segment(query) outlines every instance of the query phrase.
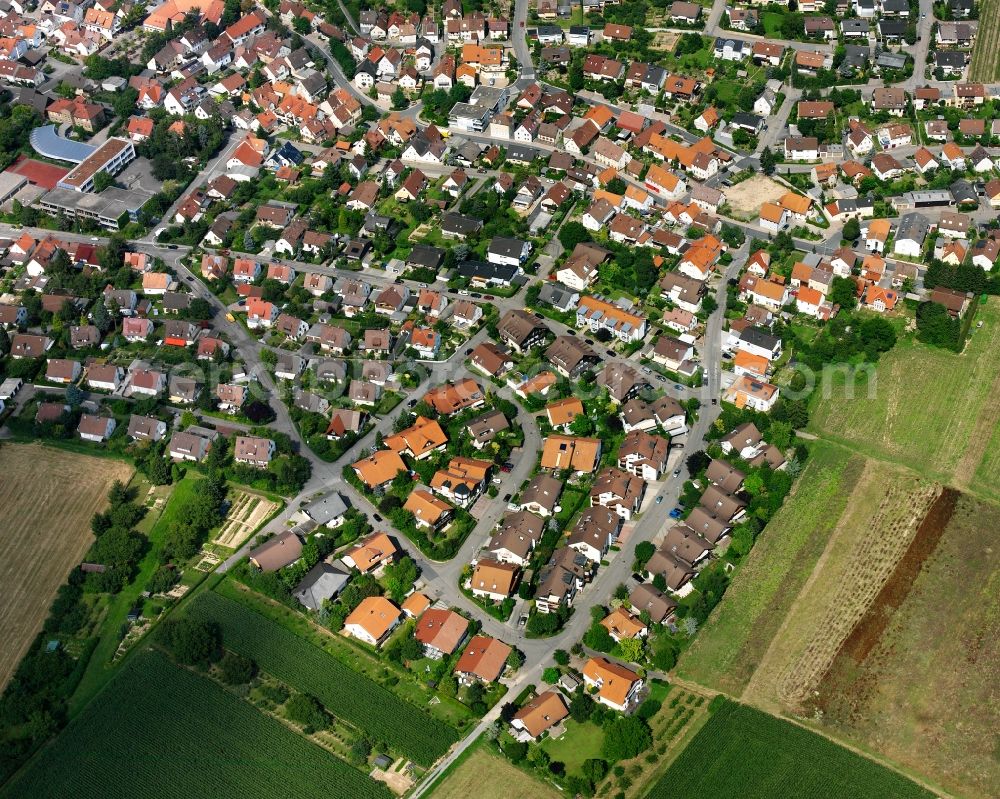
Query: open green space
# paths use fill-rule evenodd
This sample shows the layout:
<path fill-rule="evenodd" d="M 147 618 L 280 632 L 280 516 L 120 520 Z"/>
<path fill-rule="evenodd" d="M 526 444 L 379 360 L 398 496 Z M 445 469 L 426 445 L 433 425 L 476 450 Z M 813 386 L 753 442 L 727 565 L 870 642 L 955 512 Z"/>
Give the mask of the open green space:
<path fill-rule="evenodd" d="M 266 799 L 288 795 L 333 797 L 337 799 L 389 799 L 390 791 L 209 680 L 176 666 L 158 652 L 145 651 L 134 657 L 97 698 L 34 761 L 0 793 L 4 799 L 133 799 L 146 796 L 161 799 L 232 799 Z"/>
<path fill-rule="evenodd" d="M 549 784 L 541 781 L 493 751 L 480 738 L 461 754 L 434 784 L 427 796 L 437 799 L 518 799 L 559 799 L 562 794 Z"/>
<path fill-rule="evenodd" d="M 334 715 L 370 734 L 376 744 L 383 744 L 423 765 L 428 765 L 441 756 L 458 737 L 456 730 L 412 705 L 279 624 L 257 613 L 240 603 L 208 591 L 196 598 L 186 611 L 192 618 L 215 621 L 221 626 L 225 646 L 256 661 L 261 669 L 300 691 L 314 695 Z"/>
<path fill-rule="evenodd" d="M 803 799 L 828 799 L 835 796 L 856 799 L 930 799 L 933 795 L 904 777 L 807 730 L 752 708 L 722 699 L 721 705 L 648 794 L 648 799 Z"/>
<path fill-rule="evenodd" d="M 848 381 L 841 371 L 816 393 L 819 398 L 812 409 L 809 429 L 819 435 L 838 441 L 869 456 L 906 465 L 930 478 L 1000 497 L 1000 459 L 988 456 L 990 440 L 995 440 L 997 421 L 1000 416 L 1000 302 L 993 300 L 980 304 L 970 340 L 960 354 L 921 344 L 912 338 L 903 339 L 880 360 L 871 377 L 862 373 L 858 380 Z"/>
<path fill-rule="evenodd" d="M 723 602 L 716 608 L 678 664 L 677 671 L 680 676 L 738 696 L 748 683 L 764 653 L 822 553 L 863 470 L 865 460 L 836 445 L 816 442 L 810 445 L 810 457 L 792 492 L 783 506 L 766 527 L 730 584 Z"/>
<path fill-rule="evenodd" d="M 762 21 L 767 37 L 781 38 L 781 29 L 784 18 L 784 14 L 773 12 L 764 12 L 762 16 Z"/>
<path fill-rule="evenodd" d="M 601 758 L 604 735 L 601 727 L 590 721 L 580 724 L 568 718 L 565 723 L 565 732 L 558 738 L 548 738 L 543 741 L 542 748 L 550 755 L 551 760 L 564 763 L 568 774 L 581 774 L 583 763 L 590 758 Z"/>

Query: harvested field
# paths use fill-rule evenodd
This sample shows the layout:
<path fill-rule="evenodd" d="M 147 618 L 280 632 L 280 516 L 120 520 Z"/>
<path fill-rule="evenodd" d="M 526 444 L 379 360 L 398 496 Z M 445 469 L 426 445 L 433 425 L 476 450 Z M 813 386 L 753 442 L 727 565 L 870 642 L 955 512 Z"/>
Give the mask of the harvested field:
<path fill-rule="evenodd" d="M 1000 507 L 946 489 L 925 518 L 915 540 L 868 615 L 855 628 L 819 686 L 818 704 L 824 729 L 879 753 L 958 795 L 983 799 L 997 796 L 1000 779 L 997 732 L 1000 728 L 1000 651 L 1000 549 L 995 531 L 1000 530 Z"/>
<path fill-rule="evenodd" d="M 972 61 L 969 72 L 969 80 L 988 83 L 996 82 L 1000 77 L 1000 0 L 981 0 L 979 7 L 979 27 L 973 51 Z"/>
<path fill-rule="evenodd" d="M 733 217 L 747 221 L 757 219 L 761 205 L 766 202 L 775 201 L 789 190 L 770 178 L 762 175 L 757 175 L 747 180 L 725 189 L 726 203 L 729 207 Z"/>
<path fill-rule="evenodd" d="M 961 355 L 930 347 L 910 339 L 902 341 L 879 361 L 871 400 L 865 386 L 854 386 L 853 398 L 842 381 L 821 392 L 823 396 L 812 411 L 809 429 L 818 435 L 841 441 L 864 454 L 906 465 L 933 479 L 1000 500 L 1000 461 L 985 443 L 1000 436 L 996 431 L 998 406 L 995 399 L 1000 371 L 1000 303 L 993 299 L 980 305 L 977 319 L 985 325 L 975 331 Z"/>
<path fill-rule="evenodd" d="M 825 552 L 764 657 L 745 693 L 767 708 L 772 702 L 785 709 L 800 711 L 809 700 L 846 640 L 851 636 L 859 622 L 875 608 L 883 586 L 888 584 L 914 538 L 925 514 L 940 490 L 936 485 L 920 480 L 916 475 L 869 461 Z"/>
<path fill-rule="evenodd" d="M 231 503 L 226 517 L 213 543 L 229 548 L 236 549 L 255 532 L 278 507 L 278 503 L 270 500 L 263 496 L 246 490 L 238 490 L 231 493 Z"/>
<path fill-rule="evenodd" d="M 0 654 L 0 690 L 5 685 L 42 626 L 55 593 L 73 567 L 79 563 L 92 541 L 90 522 L 92 515 L 106 506 L 106 494 L 114 480 L 129 481 L 133 468 L 122 461 L 71 453 L 38 444 L 4 444 L 0 447 L 0 506 L 4 513 L 4 522 L 0 527 L 0 584 L 4 591 L 4 602 L 0 604 L 0 639 L 5 643 Z"/>
<path fill-rule="evenodd" d="M 779 628 L 824 551 L 849 499 L 854 500 L 856 487 L 864 469 L 865 460 L 838 446 L 817 442 L 812 447 L 810 458 L 785 505 L 768 525 L 728 589 L 724 600 L 712 614 L 678 664 L 677 672 L 681 677 L 739 696 L 750 680 Z"/>
<path fill-rule="evenodd" d="M 507 760 L 492 754 L 482 746 L 478 747 L 428 795 L 434 799 L 507 799 L 558 799 L 562 794 L 554 788 L 530 776 L 513 765 Z"/>

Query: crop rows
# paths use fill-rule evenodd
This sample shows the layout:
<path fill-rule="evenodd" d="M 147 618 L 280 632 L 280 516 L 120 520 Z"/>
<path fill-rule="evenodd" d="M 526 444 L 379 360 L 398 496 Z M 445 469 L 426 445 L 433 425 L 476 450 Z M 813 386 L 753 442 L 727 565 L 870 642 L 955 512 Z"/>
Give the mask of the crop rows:
<path fill-rule="evenodd" d="M 1000 3 L 996 0 L 984 0 L 980 7 L 980 22 L 973 53 L 969 79 L 976 81 L 992 82 L 996 79 L 1000 60 L 1000 55 L 997 50 L 1000 46 Z"/>
<path fill-rule="evenodd" d="M 187 612 L 194 618 L 216 621 L 222 627 L 224 646 L 254 659 L 262 669 L 292 687 L 315 696 L 334 715 L 367 733 L 377 743 L 382 742 L 422 765 L 429 765 L 446 752 L 458 736 L 453 728 L 437 720 L 278 624 L 232 600 L 210 592 L 197 598 Z"/>
<path fill-rule="evenodd" d="M 877 512 L 870 521 L 870 533 L 856 545 L 844 570 L 844 579 L 838 584 L 822 618 L 818 620 L 810 640 L 799 656 L 778 679 L 777 692 L 782 701 L 794 704 L 802 703 L 814 692 L 846 639 L 871 606 L 915 536 L 920 523 L 938 494 L 935 484 L 922 483 L 915 485 L 898 481 L 889 484 Z"/>
<path fill-rule="evenodd" d="M 322 796 L 334 799 L 392 799 L 389 790 L 208 680 L 175 666 L 157 652 L 141 652 L 26 770 L 0 793 L 3 799 L 143 799 L 147 797 L 158 799 L 271 799 L 278 796 Z"/>
<path fill-rule="evenodd" d="M 798 799 L 828 799 L 832 797 L 850 797 L 854 799 L 931 799 L 932 795 L 903 777 L 814 733 L 749 707 L 726 701 L 712 716 L 649 793 L 648 799 L 717 799 L 724 796 L 745 799 L 772 799 L 776 797 L 794 797 Z"/>

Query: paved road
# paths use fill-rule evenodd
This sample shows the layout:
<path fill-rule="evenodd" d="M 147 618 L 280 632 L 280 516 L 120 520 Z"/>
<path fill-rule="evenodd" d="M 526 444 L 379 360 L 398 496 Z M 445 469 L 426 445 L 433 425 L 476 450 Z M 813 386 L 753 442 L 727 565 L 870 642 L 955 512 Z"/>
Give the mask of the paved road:
<path fill-rule="evenodd" d="M 228 161 L 232 154 L 244 138 L 244 133 L 236 131 L 229 133 L 227 142 L 216 156 L 210 160 L 189 185 L 193 187 L 199 187 L 225 173 Z M 175 215 L 183 203 L 190 195 L 190 191 L 185 190 L 177 199 L 163 216 L 159 225 L 155 228 L 141 241 L 146 242 L 155 242 L 160 232 L 165 228 L 173 225 Z"/>

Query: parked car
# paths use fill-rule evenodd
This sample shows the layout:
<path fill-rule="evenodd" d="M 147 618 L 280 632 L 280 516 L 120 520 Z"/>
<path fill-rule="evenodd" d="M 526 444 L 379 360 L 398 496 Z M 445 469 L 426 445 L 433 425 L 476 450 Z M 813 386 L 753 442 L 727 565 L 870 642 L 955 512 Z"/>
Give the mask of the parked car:
<path fill-rule="evenodd" d="M 669 517 L 673 519 L 678 519 L 682 514 L 682 509 L 679 507 L 674 507 L 669 513 Z"/>
<path fill-rule="evenodd" d="M 509 502 L 512 496 L 511 492 L 504 495 L 503 501 L 505 502 Z"/>
<path fill-rule="evenodd" d="M 657 496 L 655 502 L 657 505 L 661 504 L 663 500 L 663 496 Z"/>

